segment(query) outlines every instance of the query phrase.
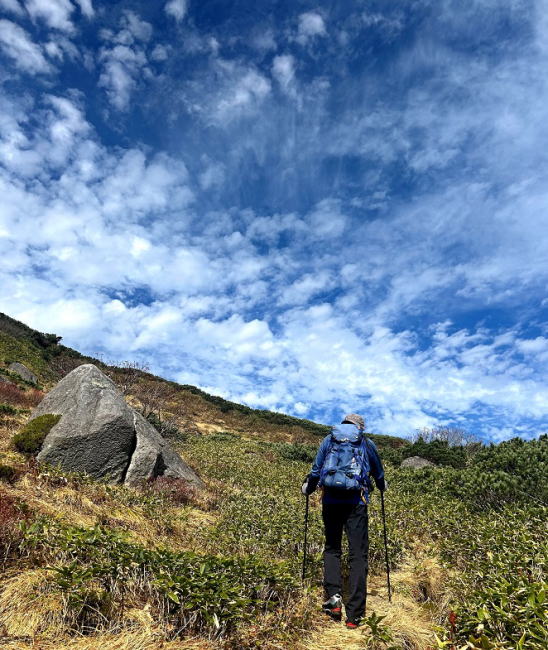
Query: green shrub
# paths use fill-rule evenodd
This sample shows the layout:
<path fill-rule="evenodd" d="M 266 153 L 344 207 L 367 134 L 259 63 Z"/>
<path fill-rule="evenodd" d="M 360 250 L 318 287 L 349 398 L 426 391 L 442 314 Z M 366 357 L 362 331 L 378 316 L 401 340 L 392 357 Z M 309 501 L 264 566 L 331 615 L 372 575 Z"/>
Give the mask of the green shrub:
<path fill-rule="evenodd" d="M 282 459 L 298 461 L 309 463 L 314 461 L 317 451 L 317 445 L 311 445 L 296 443 L 274 443 L 272 446 Z"/>
<path fill-rule="evenodd" d="M 35 418 L 26 424 L 24 428 L 17 434 L 13 437 L 13 442 L 17 450 L 23 453 L 33 455 L 39 452 L 46 437 L 53 426 L 59 422 L 61 415 L 45 414 Z"/>
<path fill-rule="evenodd" d="M 419 456 L 431 461 L 437 465 L 454 467 L 455 468 L 462 468 L 466 467 L 467 455 L 465 447 L 461 446 L 450 446 L 447 441 L 441 440 L 435 440 L 427 442 L 420 437 L 416 442 L 404 448 L 401 455 L 402 460 L 414 456 Z"/>
<path fill-rule="evenodd" d="M 100 611 L 101 623 L 106 619 L 117 620 L 128 596 L 150 602 L 157 609 L 155 615 L 164 617 L 174 629 L 199 631 L 214 636 L 229 632 L 242 620 L 253 620 L 287 601 L 300 588 L 284 563 L 267 562 L 251 557 L 205 555 L 187 551 L 175 552 L 165 549 L 149 549 L 126 540 L 120 533 L 98 526 L 86 529 L 42 518 L 29 525 L 23 525 L 24 538 L 23 547 L 39 564 L 46 560 L 58 586 L 66 595 L 69 608 L 76 614 L 75 625 L 81 629 L 99 621 L 90 620 L 97 608 L 97 593 L 102 594 L 101 602 L 110 605 Z"/>
<path fill-rule="evenodd" d="M 231 442 L 240 440 L 240 436 L 231 432 L 217 432 L 207 437 L 210 439 L 217 442 Z"/>
<path fill-rule="evenodd" d="M 0 464 L 0 480 L 8 483 L 12 483 L 16 480 L 20 473 L 17 469 L 12 466 L 4 464 Z"/>
<path fill-rule="evenodd" d="M 8 404 L 0 403 L 0 414 L 11 415 L 15 415 L 19 413 L 18 409 Z"/>
<path fill-rule="evenodd" d="M 177 438 L 180 440 L 185 437 L 174 423 L 168 420 L 161 420 L 154 412 L 150 412 L 146 418 L 151 425 L 165 438 Z"/>

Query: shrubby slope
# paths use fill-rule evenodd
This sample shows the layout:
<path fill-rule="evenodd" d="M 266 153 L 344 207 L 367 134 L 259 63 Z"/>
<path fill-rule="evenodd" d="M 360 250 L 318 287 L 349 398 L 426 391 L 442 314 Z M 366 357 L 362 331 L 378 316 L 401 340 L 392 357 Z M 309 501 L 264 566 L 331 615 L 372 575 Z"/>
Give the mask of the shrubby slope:
<path fill-rule="evenodd" d="M 548 647 L 546 605 L 548 437 L 526 443 L 518 439 L 487 448 L 443 449 L 438 445 L 423 448 L 426 453 L 445 455 L 446 466 L 416 471 L 399 468 L 405 442 L 377 439 L 386 461 L 390 489 L 386 497 L 390 558 L 394 591 L 393 604 L 387 604 L 378 495 L 372 494 L 370 509 L 370 590 L 366 626 L 352 637 L 317 614 L 320 596 L 322 529 L 318 495 L 311 498 L 310 544 L 306 587 L 301 586 L 304 500 L 299 489 L 323 430 L 299 421 L 232 407 L 226 411 L 195 389 L 177 387 L 140 372 L 135 382 L 125 384 L 128 399 L 140 408 L 148 407 L 142 388 L 169 387 L 160 412 L 150 409 L 186 461 L 200 473 L 208 489 L 199 495 L 182 482 L 160 480 L 137 489 L 102 484 L 81 476 L 37 465 L 30 450 L 15 447 L 14 439 L 43 393 L 5 374 L 15 385 L 0 396 L 0 633 L 0 645 L 13 650 L 27 648 L 96 650 L 107 647 L 131 650 L 162 648 L 398 648 L 543 649 Z M 26 361 L 46 388 L 69 362 L 88 361 L 50 339 L 14 328 L 4 334 L 1 359 Z M 110 369 L 121 385 L 127 377 Z M 23 350 L 27 357 L 12 358 Z"/>

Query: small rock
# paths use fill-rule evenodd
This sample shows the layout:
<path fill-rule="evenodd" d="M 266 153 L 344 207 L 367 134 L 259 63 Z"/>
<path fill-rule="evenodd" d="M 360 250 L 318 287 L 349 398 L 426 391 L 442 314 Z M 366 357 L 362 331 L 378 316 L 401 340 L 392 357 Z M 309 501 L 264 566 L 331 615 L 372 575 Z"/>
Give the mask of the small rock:
<path fill-rule="evenodd" d="M 414 469 L 420 469 L 431 466 L 435 466 L 435 463 L 428 460 L 419 456 L 413 456 L 403 460 L 400 467 L 406 467 Z"/>
<path fill-rule="evenodd" d="M 34 384 L 38 384 L 38 378 L 23 364 L 18 362 L 10 363 L 9 370 L 16 374 L 24 380 L 30 383 Z"/>

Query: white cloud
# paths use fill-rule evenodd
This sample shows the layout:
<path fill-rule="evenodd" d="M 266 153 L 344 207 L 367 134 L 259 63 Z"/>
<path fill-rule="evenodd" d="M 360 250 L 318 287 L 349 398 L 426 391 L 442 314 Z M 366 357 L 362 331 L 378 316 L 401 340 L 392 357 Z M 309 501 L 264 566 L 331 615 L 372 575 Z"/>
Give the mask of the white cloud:
<path fill-rule="evenodd" d="M 39 45 L 33 42 L 27 32 L 19 26 L 5 19 L 0 19 L 0 46 L 5 54 L 10 58 L 19 69 L 29 73 L 50 73 L 54 70 L 46 60 Z"/>
<path fill-rule="evenodd" d="M 332 238 L 340 236 L 344 231 L 346 224 L 346 216 L 342 214 L 340 201 L 333 199 L 322 199 L 317 205 L 308 217 L 311 228 L 311 236 L 315 238 Z"/>
<path fill-rule="evenodd" d="M 128 109 L 131 96 L 137 86 L 140 73 L 147 63 L 145 54 L 141 51 L 122 45 L 117 45 L 112 48 L 106 48 L 102 50 L 100 57 L 103 67 L 99 80 L 99 86 L 105 88 L 110 102 L 117 110 L 124 111 Z"/>
<path fill-rule="evenodd" d="M 272 29 L 265 29 L 263 25 L 262 28 L 258 30 L 258 32 L 252 36 L 250 43 L 257 50 L 262 52 L 266 52 L 277 49 L 276 39 L 274 33 Z"/>
<path fill-rule="evenodd" d="M 99 81 L 99 87 L 105 88 L 109 101 L 118 111 L 128 111 L 132 94 L 142 81 L 154 77 L 149 67 L 144 45 L 152 37 L 152 28 L 151 24 L 141 19 L 135 12 L 125 10 L 120 20 L 120 28 L 117 33 L 105 29 L 102 33 L 103 40 L 110 42 L 110 46 L 102 47 L 99 53 L 99 59 L 102 65 L 102 69 Z"/>
<path fill-rule="evenodd" d="M 326 271 L 313 274 L 307 274 L 297 280 L 288 287 L 283 289 L 280 303 L 290 305 L 301 305 L 305 304 L 314 296 L 318 293 L 326 290 L 334 285 L 333 279 Z"/>
<path fill-rule="evenodd" d="M 169 0 L 165 5 L 164 9 L 167 14 L 172 17 L 178 22 L 182 21 L 186 14 L 188 9 L 188 5 L 187 0 Z"/>
<path fill-rule="evenodd" d="M 95 14 L 94 8 L 93 7 L 92 0 L 75 0 L 79 7 L 83 15 L 89 18 L 93 18 Z"/>
<path fill-rule="evenodd" d="M 121 26 L 129 31 L 135 39 L 145 41 L 150 40 L 153 30 L 152 25 L 146 21 L 142 20 L 135 12 L 127 10 L 129 11 L 124 11 L 120 24 Z"/>
<path fill-rule="evenodd" d="M 150 57 L 152 60 L 160 62 L 164 61 L 168 59 L 171 48 L 172 47 L 160 44 L 157 44 L 152 51 Z"/>
<path fill-rule="evenodd" d="M 267 323 L 257 319 L 246 322 L 238 315 L 234 315 L 223 321 L 215 322 L 202 318 L 198 319 L 195 324 L 197 331 L 203 340 L 209 345 L 224 350 L 228 359 L 240 362 L 251 356 L 256 359 L 276 356 L 278 352 L 273 341 L 273 336 Z"/>
<path fill-rule="evenodd" d="M 0 7 L 6 11 L 14 14 L 18 16 L 25 15 L 22 7 L 18 0 L 0 0 Z"/>
<path fill-rule="evenodd" d="M 225 169 L 223 164 L 219 163 L 211 162 L 199 176 L 200 185 L 204 191 L 209 189 L 222 186 L 225 179 Z"/>
<path fill-rule="evenodd" d="M 268 79 L 255 70 L 249 68 L 241 70 L 230 64 L 220 63 L 221 68 L 227 70 L 232 78 L 220 92 L 214 108 L 213 116 L 220 122 L 224 123 L 254 110 L 265 98 L 271 92 L 271 85 Z"/>
<path fill-rule="evenodd" d="M 51 40 L 44 44 L 44 48 L 50 58 L 60 61 L 68 60 L 82 62 L 86 65 L 85 60 L 85 55 L 83 58 L 77 48 L 71 40 L 61 35 L 56 35 L 55 40 Z"/>
<path fill-rule="evenodd" d="M 83 299 L 62 299 L 49 303 L 45 309 L 30 308 L 20 313 L 20 317 L 28 322 L 33 322 L 42 327 L 48 326 L 59 331 L 65 331 L 69 336 L 95 326 L 99 323 L 100 315 L 96 304 L 90 301 Z"/>
<path fill-rule="evenodd" d="M 280 85 L 280 86 L 284 92 L 288 92 L 294 79 L 295 73 L 295 64 L 294 57 L 290 55 L 282 55 L 274 57 L 272 68 L 272 73 Z"/>
<path fill-rule="evenodd" d="M 70 0 L 26 0 L 26 8 L 32 18 L 43 20 L 49 27 L 63 31 L 70 32 L 74 31 L 74 27 L 71 21 L 71 15 L 74 10 L 74 5 L 71 4 Z"/>
<path fill-rule="evenodd" d="M 297 41 L 301 44 L 306 44 L 311 39 L 318 36 L 326 36 L 326 30 L 323 17 L 319 13 L 311 11 L 304 13 L 299 16 L 299 21 Z"/>

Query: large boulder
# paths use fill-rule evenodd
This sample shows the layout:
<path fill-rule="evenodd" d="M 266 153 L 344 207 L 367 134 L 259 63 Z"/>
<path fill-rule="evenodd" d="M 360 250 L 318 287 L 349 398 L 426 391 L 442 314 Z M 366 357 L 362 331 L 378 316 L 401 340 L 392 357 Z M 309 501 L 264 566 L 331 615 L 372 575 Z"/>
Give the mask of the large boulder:
<path fill-rule="evenodd" d="M 32 384 L 38 384 L 38 378 L 23 364 L 18 362 L 14 362 L 9 365 L 9 369 L 12 373 L 16 374 L 23 379 L 23 380 Z"/>
<path fill-rule="evenodd" d="M 419 456 L 413 456 L 403 460 L 400 467 L 406 467 L 414 469 L 421 469 L 426 467 L 435 466 L 433 462 Z"/>
<path fill-rule="evenodd" d="M 48 432 L 37 460 L 60 466 L 67 470 L 85 472 L 96 478 L 116 483 L 134 484 L 158 476 L 165 476 L 185 479 L 200 488 L 203 483 L 161 436 L 152 425 L 126 403 L 122 394 L 112 381 L 93 364 L 85 364 L 78 367 L 61 380 L 46 396 L 31 415 L 31 419 L 46 414 L 60 414 L 62 419 Z"/>

